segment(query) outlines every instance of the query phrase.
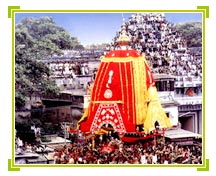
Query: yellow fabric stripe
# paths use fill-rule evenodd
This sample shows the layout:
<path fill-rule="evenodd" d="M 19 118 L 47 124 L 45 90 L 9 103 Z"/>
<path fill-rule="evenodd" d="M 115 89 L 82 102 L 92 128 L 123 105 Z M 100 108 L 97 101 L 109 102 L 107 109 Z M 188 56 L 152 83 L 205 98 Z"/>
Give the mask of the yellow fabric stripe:
<path fill-rule="evenodd" d="M 78 122 L 78 124 L 79 124 L 88 117 L 89 113 L 89 107 L 87 108 L 86 109 L 83 114 L 81 118 Z"/>
<path fill-rule="evenodd" d="M 101 90 L 102 88 L 100 83 L 103 82 L 104 78 L 105 80 L 106 73 L 109 67 L 109 65 L 111 63 L 105 64 L 104 64 L 102 68 L 97 70 L 101 72 L 99 73 L 100 72 L 96 73 L 99 74 L 99 79 L 97 83 L 99 84 L 95 85 L 95 95 L 93 99 L 93 101 L 99 99 L 99 94 L 100 96 Z M 92 109 L 94 112 L 94 105 L 93 103 Z M 103 73 L 104 68 L 105 70 Z"/>
<path fill-rule="evenodd" d="M 125 73 L 127 73 L 126 63 L 124 63 L 124 71 L 126 78 L 126 100 L 127 100 L 126 104 L 127 108 L 128 120 L 130 119 L 130 116 L 129 109 L 130 111 L 129 102 L 128 87 L 128 76 L 126 75 L 129 75 Z"/>
<path fill-rule="evenodd" d="M 143 61 L 146 59 L 142 56 L 136 58 L 129 56 L 131 57 L 115 57 L 109 58 L 105 57 L 101 59 L 101 62 L 128 62 L 133 61 L 131 62 L 136 61 Z"/>
<path fill-rule="evenodd" d="M 100 88 L 100 84 L 99 84 L 101 80 L 102 74 L 99 74 L 99 72 L 97 72 L 96 79 L 94 79 L 98 81 L 96 82 L 94 82 L 94 86 L 93 86 L 92 90 L 96 90 L 94 92 L 94 96 L 91 96 L 91 100 L 89 101 L 94 101 L 95 100 L 97 95 L 99 94 L 97 94 L 98 90 L 99 86 Z M 103 66 L 101 63 L 98 70 L 103 70 L 106 65 L 104 64 Z M 94 110 L 94 105 L 92 105 L 92 110 Z"/>
<path fill-rule="evenodd" d="M 155 129 L 155 127 L 154 125 L 157 120 L 159 122 L 160 128 L 167 128 L 171 127 L 170 119 L 167 117 L 165 112 L 161 105 L 160 101 L 159 101 L 156 87 L 151 87 L 153 86 L 149 87 L 148 92 L 150 101 L 148 105 L 148 109 L 146 119 L 144 123 L 145 134 L 146 133 L 151 133 L 149 132 Z"/>
<path fill-rule="evenodd" d="M 138 124 L 139 125 L 144 123 L 147 111 L 147 105 L 146 101 L 148 97 L 147 96 L 146 76 L 146 72 L 144 62 L 144 58 L 142 59 L 133 61 L 134 79 L 134 87 L 135 99 L 136 117 L 136 124 Z"/>
<path fill-rule="evenodd" d="M 101 81 L 99 81 L 99 91 L 97 95 L 97 99 L 99 99 L 99 95 L 101 95 L 101 91 L 102 87 L 100 83 L 103 83 L 105 78 L 107 75 L 107 71 L 109 67 L 110 63 L 106 64 L 105 65 L 106 69 L 105 67 L 106 70 L 103 72 L 103 70 L 100 70 L 102 75 L 102 73 L 103 73 L 102 77 L 103 76 Z"/>
<path fill-rule="evenodd" d="M 120 80 L 121 92 L 122 98 L 123 103 L 124 101 L 124 96 L 123 83 L 122 76 L 121 65 L 119 62 L 119 68 Z M 124 105 L 123 107 L 122 105 L 123 109 L 122 109 L 124 113 L 125 110 Z"/>
<path fill-rule="evenodd" d="M 133 107 L 132 112 L 133 123 L 135 124 L 136 123 L 136 119 L 135 114 L 136 116 L 135 109 L 135 105 L 134 107 L 135 100 L 134 99 L 135 95 L 134 90 L 134 84 L 133 69 L 133 65 L 131 61 L 130 64 L 130 73 L 131 75 L 130 76 L 132 80 L 131 81 L 131 85 L 132 83 L 131 87 L 132 91 L 131 89 L 132 95 L 132 109 Z"/>

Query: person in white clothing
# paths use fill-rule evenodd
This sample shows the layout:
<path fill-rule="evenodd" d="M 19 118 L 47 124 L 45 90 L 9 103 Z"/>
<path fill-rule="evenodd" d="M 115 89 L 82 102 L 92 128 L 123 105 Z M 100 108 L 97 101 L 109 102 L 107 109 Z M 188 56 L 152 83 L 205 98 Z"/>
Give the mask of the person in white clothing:
<path fill-rule="evenodd" d="M 141 156 L 140 159 L 141 164 L 147 164 L 147 161 L 146 156 L 144 151 L 143 151 Z"/>
<path fill-rule="evenodd" d="M 157 164 L 157 154 L 154 152 L 152 156 L 152 164 Z"/>

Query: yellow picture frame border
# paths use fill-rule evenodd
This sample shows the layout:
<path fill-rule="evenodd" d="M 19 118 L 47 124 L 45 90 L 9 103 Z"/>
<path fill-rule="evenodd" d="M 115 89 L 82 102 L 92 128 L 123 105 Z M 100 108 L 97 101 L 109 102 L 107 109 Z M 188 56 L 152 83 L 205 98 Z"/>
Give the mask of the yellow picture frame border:
<path fill-rule="evenodd" d="M 12 20 L 12 159 L 8 159 L 8 171 L 20 171 L 20 168 L 29 167 L 35 168 L 44 167 L 50 168 L 51 167 L 88 167 L 175 167 L 179 168 L 186 167 L 193 167 L 197 168 L 197 171 L 209 171 L 209 159 L 206 159 L 205 154 L 205 147 L 206 143 L 205 138 L 205 88 L 205 33 L 205 22 L 206 18 L 209 18 L 209 6 L 197 6 L 197 9 L 187 10 L 21 10 L 19 6 L 8 6 L 8 18 Z M 15 115 L 15 99 L 14 101 L 15 93 L 15 68 L 14 61 L 15 53 L 14 49 L 15 43 L 14 37 L 15 27 L 15 13 L 22 13 L 26 12 L 33 13 L 41 12 L 48 13 L 70 12 L 85 12 L 94 13 L 103 12 L 108 13 L 119 12 L 123 13 L 126 12 L 133 13 L 144 12 L 146 13 L 151 12 L 172 13 L 170 12 L 176 13 L 180 12 L 202 13 L 202 59 L 203 77 L 202 82 L 203 80 L 202 87 L 203 91 L 202 104 L 202 146 L 203 144 L 202 150 L 202 154 L 203 154 L 202 158 L 203 164 L 185 164 L 171 165 L 173 164 L 165 165 L 140 165 L 135 164 L 131 165 L 122 165 L 124 164 L 116 165 L 111 164 L 99 165 L 69 165 L 37 164 L 31 165 L 33 164 L 15 164 L 14 158 L 15 154 L 14 150 L 15 146 L 14 143 L 15 137 L 14 133 L 15 125 L 14 119 Z"/>

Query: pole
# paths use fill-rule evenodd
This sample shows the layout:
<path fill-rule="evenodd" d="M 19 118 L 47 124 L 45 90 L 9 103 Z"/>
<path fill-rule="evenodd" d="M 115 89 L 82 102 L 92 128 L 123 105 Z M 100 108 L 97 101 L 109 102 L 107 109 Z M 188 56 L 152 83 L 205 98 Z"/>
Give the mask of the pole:
<path fill-rule="evenodd" d="M 95 147 L 95 140 L 93 135 L 92 140 L 92 151 Z"/>
<path fill-rule="evenodd" d="M 93 131 L 92 133 L 92 137 L 91 135 L 92 143 L 92 151 L 95 147 L 95 135 Z"/>
<path fill-rule="evenodd" d="M 66 122 L 64 122 L 64 144 L 66 147 Z"/>
<path fill-rule="evenodd" d="M 154 146 L 158 145 L 157 144 L 157 129 L 155 129 L 153 133 L 154 137 Z"/>
<path fill-rule="evenodd" d="M 154 146 L 156 146 L 156 135 L 154 133 Z"/>
<path fill-rule="evenodd" d="M 69 136 L 70 130 L 70 126 L 74 123 L 66 122 L 62 122 L 61 125 L 62 130 L 64 130 L 64 145 L 66 145 L 66 141 Z"/>
<path fill-rule="evenodd" d="M 163 129 L 163 144 L 165 144 L 165 129 Z"/>

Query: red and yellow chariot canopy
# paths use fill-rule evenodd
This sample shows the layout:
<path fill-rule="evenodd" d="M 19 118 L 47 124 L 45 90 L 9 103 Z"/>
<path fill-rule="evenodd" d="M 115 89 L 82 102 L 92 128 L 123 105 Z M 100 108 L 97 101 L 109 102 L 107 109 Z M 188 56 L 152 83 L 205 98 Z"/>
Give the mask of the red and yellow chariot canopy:
<path fill-rule="evenodd" d="M 114 130 L 118 132 L 118 133 L 135 132 L 137 125 L 144 125 L 145 132 L 148 133 L 155 129 L 155 121 L 159 122 L 161 128 L 165 128 L 170 127 L 170 122 L 165 113 L 159 101 L 155 84 L 154 78 L 143 55 L 134 50 L 113 50 L 103 57 L 100 64 L 91 93 L 91 99 L 89 105 L 79 123 L 79 127 L 82 132 L 94 132 L 99 131 L 104 124 L 109 124 L 113 126 Z"/>

